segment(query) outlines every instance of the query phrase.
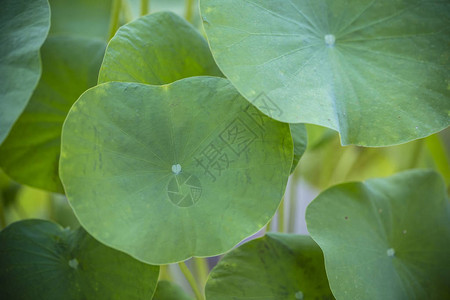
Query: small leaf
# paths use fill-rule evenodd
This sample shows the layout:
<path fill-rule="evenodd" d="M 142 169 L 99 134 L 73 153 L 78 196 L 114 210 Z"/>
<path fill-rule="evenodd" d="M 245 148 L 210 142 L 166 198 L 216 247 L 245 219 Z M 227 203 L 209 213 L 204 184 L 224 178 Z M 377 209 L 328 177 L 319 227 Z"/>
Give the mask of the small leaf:
<path fill-rule="evenodd" d="M 222 76 L 213 59 L 206 41 L 195 28 L 176 14 L 167 12 L 161 12 L 142 17 L 120 28 L 109 44 L 100 70 L 99 83 L 111 81 L 137 82 L 157 85 L 170 83 L 183 78 L 203 75 Z"/>
<path fill-rule="evenodd" d="M 390 0 L 365 0 L 349 2 L 345 0 L 202 0 L 200 4 L 204 26 L 215 59 L 222 71 L 242 95 L 270 117 L 288 123 L 309 123 L 332 128 L 340 133 L 342 145 L 355 144 L 365 146 L 384 146 L 402 143 L 427 136 L 450 126 L 450 55 L 450 2 L 429 0 L 394 1 Z M 264 93 L 269 101 L 259 96 Z"/>
<path fill-rule="evenodd" d="M 0 144 L 4 141 L 18 117 L 19 117 L 29 100 L 37 84 L 41 74 L 41 66 L 39 50 L 44 42 L 49 30 L 50 24 L 50 10 L 47 0 L 4 0 L 1 2 L 0 19 L 0 72 L 1 76 L 0 85 Z"/>
<path fill-rule="evenodd" d="M 362 183 L 347 183 L 330 188 L 318 196 L 307 208 L 306 217 L 308 231 L 324 252 L 326 268 L 331 288 L 337 299 L 448 299 L 450 295 L 448 280 L 450 276 L 450 257 L 447 252 L 450 247 L 450 208 L 444 182 L 436 172 L 422 170 L 416 170 L 398 174 L 388 178 L 368 180 Z"/>
<path fill-rule="evenodd" d="M 57 224 L 41 220 L 27 220 L 11 224 L 0 233 L 0 298 L 5 299 L 106 299 L 151 299 L 156 287 L 160 267 L 145 264 L 134 259 L 125 254 L 107 247 L 98 242 L 90 236 L 81 228 L 74 231 L 62 228 Z"/>
<path fill-rule="evenodd" d="M 274 299 L 278 300 L 311 299 L 334 299 L 331 293 L 326 276 L 322 252 L 315 242 L 310 237 L 287 234 L 279 234 L 269 233 L 265 237 L 251 241 L 233 250 L 224 257 L 212 271 L 205 288 L 207 299 L 221 300 L 238 299 L 248 299 L 263 300 Z"/>

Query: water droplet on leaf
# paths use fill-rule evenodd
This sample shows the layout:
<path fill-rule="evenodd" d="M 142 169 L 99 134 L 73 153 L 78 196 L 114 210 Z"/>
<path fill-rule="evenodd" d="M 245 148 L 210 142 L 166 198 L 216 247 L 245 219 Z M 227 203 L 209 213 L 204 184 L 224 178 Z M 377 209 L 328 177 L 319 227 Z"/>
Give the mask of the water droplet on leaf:
<path fill-rule="evenodd" d="M 179 164 L 175 164 L 177 165 L 173 165 L 172 168 L 172 172 L 176 175 L 180 174 L 182 169 L 181 170 L 181 165 Z"/>
<path fill-rule="evenodd" d="M 77 259 L 75 258 L 73 259 L 71 259 L 68 263 L 71 268 L 76 269 L 77 269 L 79 264 Z"/>
<path fill-rule="evenodd" d="M 326 34 L 328 35 L 325 35 L 324 39 L 326 44 L 330 47 L 334 47 L 335 43 L 336 40 L 334 35 L 330 34 Z"/>
<path fill-rule="evenodd" d="M 395 250 L 393 248 L 389 248 L 387 251 L 387 255 L 390 257 L 391 257 L 395 256 Z"/>

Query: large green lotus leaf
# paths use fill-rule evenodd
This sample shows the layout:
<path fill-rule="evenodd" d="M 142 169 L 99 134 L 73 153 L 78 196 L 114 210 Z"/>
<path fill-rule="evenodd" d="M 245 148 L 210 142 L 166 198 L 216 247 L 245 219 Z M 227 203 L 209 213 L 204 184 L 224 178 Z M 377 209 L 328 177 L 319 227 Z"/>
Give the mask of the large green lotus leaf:
<path fill-rule="evenodd" d="M 111 9 L 113 0 L 49 0 L 52 13 L 50 35 L 66 35 L 96 38 L 106 41 L 108 37 Z"/>
<path fill-rule="evenodd" d="M 293 163 L 291 169 L 291 173 L 293 173 L 306 149 L 307 145 L 307 133 L 306 128 L 304 124 L 290 124 L 290 128 L 292 139 L 293 139 L 294 149 Z"/>
<path fill-rule="evenodd" d="M 62 125 L 70 108 L 77 98 L 87 89 L 95 85 L 106 44 L 102 41 L 77 37 L 56 37 L 49 37 L 42 48 L 41 54 L 43 65 L 43 73 L 37 88 L 25 110 L 12 129 L 10 134 L 0 147 L 0 166 L 9 176 L 20 183 L 55 192 L 63 192 L 58 173 L 58 166 Z"/>
<path fill-rule="evenodd" d="M 220 254 L 230 249 L 241 240 L 262 228 L 274 214 L 283 194 L 293 159 L 293 145 L 288 125 L 272 120 L 260 113 L 236 92 L 228 80 L 215 77 L 192 77 L 162 86 L 113 82 L 100 85 L 84 93 L 71 109 L 63 128 L 60 173 L 69 201 L 84 228 L 102 242 L 149 263 L 162 264 L 180 261 L 193 256 L 208 256 Z"/>
<path fill-rule="evenodd" d="M 50 25 L 50 10 L 47 0 L 37 0 L 33 1 L 25 0 L 2 0 L 0 14 L 0 72 L 1 76 L 0 85 L 0 144 L 2 143 L 10 131 L 13 125 L 24 109 L 30 98 L 39 80 L 41 73 L 41 65 L 39 51 L 46 38 Z"/>
<path fill-rule="evenodd" d="M 173 13 L 167 12 L 161 12 L 148 15 L 140 18 L 120 28 L 113 39 L 109 42 L 99 75 L 99 83 L 114 81 L 137 82 L 157 85 L 170 83 L 183 78 L 202 75 L 221 76 L 221 73 L 214 61 L 206 41 L 195 28 L 182 18 Z"/>
<path fill-rule="evenodd" d="M 398 144 L 426 136 L 443 129 L 450 124 L 449 56 L 450 52 L 450 2 L 427 0 L 364 0 L 350 2 L 346 0 L 201 0 L 201 7 L 204 26 L 215 58 L 222 71 L 239 91 L 244 96 L 266 114 L 278 120 L 293 123 L 312 123 L 339 131 L 342 143 L 375 146 Z"/>
<path fill-rule="evenodd" d="M 394 300 L 405 299 L 450 299 L 450 257 L 448 253 L 450 246 L 450 208 L 444 182 L 436 172 L 424 170 L 415 170 L 380 179 L 373 179 L 360 183 L 347 183 L 330 188 L 317 197 L 309 206 L 306 213 L 307 227 L 313 239 L 317 242 L 324 252 L 326 268 L 332 291 L 337 299 L 390 299 Z"/>
<path fill-rule="evenodd" d="M 159 282 L 158 283 L 158 284 L 154 295 L 152 299 L 153 300 L 193 300 L 193 298 L 188 295 L 183 291 L 181 287 L 174 283 L 169 281 L 164 280 Z"/>
<path fill-rule="evenodd" d="M 207 299 L 222 300 L 239 299 L 270 300 L 334 299 L 327 280 L 322 252 L 318 245 L 309 237 L 289 234 L 277 234 L 271 233 L 262 238 L 251 241 L 233 250 L 225 256 L 211 272 L 205 290 Z"/>
<path fill-rule="evenodd" d="M 159 271 L 159 267 L 142 263 L 121 252 L 107 247 L 97 241 L 90 236 L 81 228 L 74 231 L 65 229 L 54 223 L 42 220 L 26 220 L 14 223 L 3 230 L 0 234 L 0 298 L 5 299 L 19 299 L 23 300 L 32 299 L 68 299 L 72 300 L 91 299 L 151 299 L 156 287 Z"/>

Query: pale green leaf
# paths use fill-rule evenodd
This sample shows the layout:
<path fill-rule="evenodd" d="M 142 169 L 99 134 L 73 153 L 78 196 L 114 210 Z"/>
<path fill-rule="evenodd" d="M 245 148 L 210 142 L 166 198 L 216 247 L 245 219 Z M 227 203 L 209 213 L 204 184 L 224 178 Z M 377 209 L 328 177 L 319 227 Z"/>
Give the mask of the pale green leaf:
<path fill-rule="evenodd" d="M 169 85 L 153 86 L 143 84 L 113 82 L 100 85 L 84 93 L 71 109 L 63 128 L 60 173 L 68 198 L 82 226 L 96 238 L 108 245 L 149 263 L 163 264 L 184 260 L 192 256 L 210 256 L 226 252 L 241 240 L 262 228 L 272 217 L 283 195 L 293 158 L 293 146 L 288 125 L 267 118 L 242 98 L 227 80 L 215 77 L 190 77 Z"/>
<path fill-rule="evenodd" d="M 0 147 L 0 167 L 11 177 L 20 183 L 55 192 L 63 193 L 58 173 L 58 168 L 61 132 L 63 123 L 70 108 L 77 98 L 87 89 L 96 84 L 98 71 L 102 60 L 106 43 L 98 40 L 66 36 L 54 36 L 48 38 L 43 47 L 41 52 L 43 67 L 42 77 L 27 107 L 12 129 L 10 134 Z"/>
<path fill-rule="evenodd" d="M 340 133 L 342 145 L 355 144 L 365 146 L 384 146 L 402 143 L 430 135 L 450 125 L 450 63 L 450 2 L 429 0 L 363 0 L 350 2 L 346 0 L 201 0 L 203 22 L 214 57 L 222 71 L 243 96 L 272 118 L 288 123 L 310 123 L 332 128 Z"/>
<path fill-rule="evenodd" d="M 30 98 L 39 80 L 41 73 L 41 66 L 39 50 L 44 42 L 50 27 L 50 10 L 47 0 L 37 0 L 33 1 L 25 0 L 2 0 L 0 14 L 0 72 L 1 76 L 0 83 L 0 144 L 4 141 L 15 122 L 24 109 Z"/>
<path fill-rule="evenodd" d="M 334 299 L 327 280 L 322 252 L 318 246 L 310 237 L 287 234 L 279 234 L 269 233 L 265 237 L 251 241 L 235 249 L 226 255 L 211 272 L 205 289 L 207 299 L 222 300 L 232 299 L 237 300 L 251 299 L 256 300 L 283 300 Z"/>
<path fill-rule="evenodd" d="M 448 299 L 450 295 L 448 280 L 450 276 L 450 257 L 447 252 L 450 247 L 450 208 L 445 185 L 441 177 L 433 171 L 415 170 L 380 179 L 373 179 L 360 183 L 347 183 L 330 188 L 318 196 L 307 208 L 306 217 L 308 231 L 324 252 L 326 268 L 332 291 L 337 299 L 384 299 L 388 300 L 439 299 Z"/>

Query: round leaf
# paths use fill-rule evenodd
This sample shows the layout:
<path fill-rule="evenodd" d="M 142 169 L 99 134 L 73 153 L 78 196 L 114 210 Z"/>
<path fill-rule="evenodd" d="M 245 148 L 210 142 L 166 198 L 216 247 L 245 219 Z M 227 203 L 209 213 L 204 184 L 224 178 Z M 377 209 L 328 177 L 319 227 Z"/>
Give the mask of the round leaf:
<path fill-rule="evenodd" d="M 173 13 L 161 12 L 142 17 L 120 28 L 113 39 L 109 42 L 99 76 L 99 83 L 114 81 L 137 82 L 157 85 L 170 83 L 183 78 L 203 75 L 222 76 L 213 59 L 206 41 L 195 28 L 182 18 Z"/>
<path fill-rule="evenodd" d="M 213 256 L 227 251 L 244 238 L 256 232 L 268 222 L 276 210 L 284 191 L 292 162 L 293 146 L 288 125 L 267 118 L 244 100 L 226 79 L 211 77 L 193 77 L 162 86 L 113 82 L 100 85 L 84 93 L 71 109 L 63 127 L 60 173 L 69 200 L 84 228 L 96 238 L 108 245 L 149 263 L 162 264 L 180 261 L 193 256 Z"/>
<path fill-rule="evenodd" d="M 356 144 L 366 146 L 379 146 L 397 144 L 430 135 L 447 127 L 450 123 L 450 92 L 448 80 L 450 76 L 449 56 L 450 32 L 450 3 L 446 1 L 419 0 L 401 1 L 382 0 L 378 1 L 369 0 L 355 1 L 350 4 L 347 0 L 261 0 L 201 0 L 201 7 L 204 25 L 214 56 L 220 68 L 242 95 L 266 114 L 278 120 L 291 123 L 310 123 L 328 127 L 340 132 L 342 144 Z"/>
<path fill-rule="evenodd" d="M 43 73 L 37 88 L 25 110 L 16 123 L 5 141 L 0 147 L 0 166 L 9 176 L 20 183 L 55 192 L 63 192 L 58 173 L 58 166 L 62 125 L 70 108 L 77 98 L 87 89 L 96 84 L 97 76 L 105 48 L 105 42 L 77 37 L 49 37 L 42 48 Z"/>
<path fill-rule="evenodd" d="M 156 287 L 160 267 L 145 264 L 136 260 L 125 254 L 102 245 L 90 236 L 81 228 L 75 231 L 62 228 L 57 224 L 41 220 L 27 220 L 11 224 L 0 233 L 0 295 L 2 299 L 88 299 L 151 299 Z"/>
<path fill-rule="evenodd" d="M 318 246 L 310 237 L 284 234 L 269 234 L 264 237 L 247 243 L 235 249 L 226 255 L 211 272 L 205 288 L 207 299 L 222 300 L 237 299 L 275 299 L 279 300 L 308 299 L 334 299 L 330 290 L 326 276 L 322 252 Z"/>
<path fill-rule="evenodd" d="M 383 179 L 374 179 L 361 183 L 347 183 L 330 188 L 317 197 L 307 208 L 306 219 L 309 232 L 324 252 L 327 272 L 331 288 L 337 299 L 448 299 L 450 295 L 448 280 L 450 276 L 450 257 L 447 252 L 450 247 L 450 208 L 444 182 L 439 175 L 431 171 L 415 170 Z"/>
<path fill-rule="evenodd" d="M 0 144 L 3 142 L 13 125 L 24 109 L 34 90 L 41 74 L 41 65 L 39 51 L 46 38 L 50 25 L 50 12 L 47 0 L 37 0 L 33 1 L 25 0 L 3 0 L 1 3 L 0 18 L 0 73 L 2 77 L 0 81 Z"/>

